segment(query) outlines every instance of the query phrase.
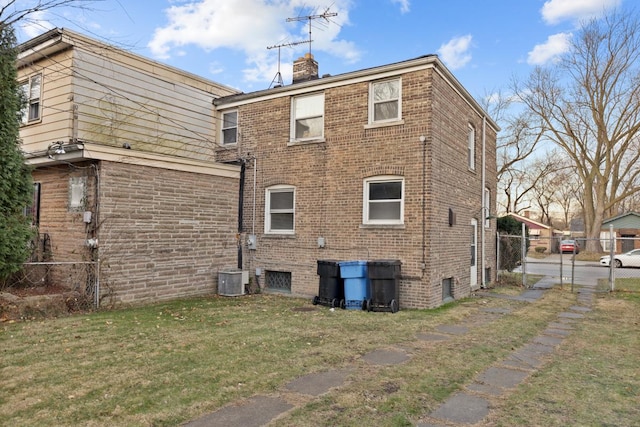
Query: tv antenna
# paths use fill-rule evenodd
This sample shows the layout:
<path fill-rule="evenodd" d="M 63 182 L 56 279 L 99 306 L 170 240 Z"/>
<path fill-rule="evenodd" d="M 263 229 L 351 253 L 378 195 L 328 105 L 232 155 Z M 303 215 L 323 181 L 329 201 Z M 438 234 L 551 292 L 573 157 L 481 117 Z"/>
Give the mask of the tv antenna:
<path fill-rule="evenodd" d="M 269 87 L 270 88 L 274 86 L 274 82 L 276 87 L 285 85 L 284 84 L 280 70 L 281 60 L 281 47 L 290 47 L 306 43 L 310 43 L 311 40 L 300 41 L 294 42 L 284 43 L 272 46 L 268 46 L 267 49 L 271 49 L 278 48 L 278 65 L 277 72 Z"/>
<path fill-rule="evenodd" d="M 293 18 L 287 18 L 285 22 L 296 22 L 308 20 L 308 31 L 309 37 L 307 42 L 309 43 L 309 53 L 311 53 L 311 46 L 312 38 L 311 40 L 312 30 L 312 20 L 323 19 L 330 23 L 329 18 L 337 16 L 338 14 L 333 12 L 329 12 L 329 7 L 321 14 L 309 15 L 305 16 L 301 16 Z"/>

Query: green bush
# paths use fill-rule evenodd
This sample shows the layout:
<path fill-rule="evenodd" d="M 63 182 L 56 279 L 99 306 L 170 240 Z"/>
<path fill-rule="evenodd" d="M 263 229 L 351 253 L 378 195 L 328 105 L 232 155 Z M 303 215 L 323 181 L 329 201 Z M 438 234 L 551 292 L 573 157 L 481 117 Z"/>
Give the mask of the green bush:
<path fill-rule="evenodd" d="M 538 253 L 542 253 L 546 252 L 547 248 L 546 247 L 538 246 L 535 248 L 535 252 Z"/>

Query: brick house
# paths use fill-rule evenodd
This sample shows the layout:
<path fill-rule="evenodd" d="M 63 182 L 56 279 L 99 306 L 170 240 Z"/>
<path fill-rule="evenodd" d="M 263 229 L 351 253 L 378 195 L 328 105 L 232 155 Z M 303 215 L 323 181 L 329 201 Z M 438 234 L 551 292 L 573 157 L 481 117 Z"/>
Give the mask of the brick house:
<path fill-rule="evenodd" d="M 237 231 L 239 167 L 215 162 L 212 99 L 236 92 L 227 87 L 66 30 L 54 29 L 19 46 L 18 79 L 28 99 L 28 104 L 22 113 L 21 141 L 27 162 L 32 165 L 35 194 L 30 212 L 40 235 L 33 261 L 44 262 L 47 267 L 42 280 L 64 284 L 90 294 L 97 305 L 106 298 L 114 302 L 141 302 L 216 293 L 217 271 L 237 266 Z"/>
<path fill-rule="evenodd" d="M 367 260 L 390 259 L 401 260 L 400 307 L 434 308 L 450 298 L 465 297 L 495 276 L 495 221 L 491 220 L 496 195 L 496 134 L 499 129 L 435 54 L 335 76 L 318 76 L 318 64 L 310 53 L 294 62 L 293 84 L 270 89 L 215 98 L 214 102 L 219 123 L 218 161 L 241 164 L 243 266 L 263 290 L 308 297 L 318 294 L 317 260 Z"/>
<path fill-rule="evenodd" d="M 523 223 L 528 227 L 529 233 L 529 251 L 535 251 L 537 247 L 545 248 L 544 253 L 558 253 L 560 241 L 562 240 L 563 232 L 550 226 L 531 219 L 529 211 L 525 211 L 523 216 L 512 212 L 507 214 L 521 223 Z"/>
<path fill-rule="evenodd" d="M 640 213 L 634 212 L 627 212 L 604 220 L 601 231 L 601 242 L 604 250 L 608 252 L 610 239 L 609 235 L 610 231 L 610 226 L 612 226 L 614 235 L 616 242 L 615 253 L 625 253 L 634 249 L 640 249 Z"/>

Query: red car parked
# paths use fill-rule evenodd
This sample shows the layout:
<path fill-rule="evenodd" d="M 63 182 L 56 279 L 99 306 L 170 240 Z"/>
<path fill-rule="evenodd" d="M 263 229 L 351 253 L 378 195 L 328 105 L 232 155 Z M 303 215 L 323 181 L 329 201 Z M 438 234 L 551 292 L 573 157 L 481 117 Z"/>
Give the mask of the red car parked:
<path fill-rule="evenodd" d="M 565 253 L 574 253 L 574 249 L 575 250 L 575 254 L 579 254 L 580 250 L 578 243 L 574 240 L 562 240 L 560 243 L 560 252 L 564 254 Z"/>

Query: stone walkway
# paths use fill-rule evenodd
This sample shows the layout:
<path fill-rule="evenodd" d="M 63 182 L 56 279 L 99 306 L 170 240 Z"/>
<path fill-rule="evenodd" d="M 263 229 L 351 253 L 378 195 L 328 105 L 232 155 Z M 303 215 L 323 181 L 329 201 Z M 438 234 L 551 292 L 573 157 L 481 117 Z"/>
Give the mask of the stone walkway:
<path fill-rule="evenodd" d="M 571 307 L 569 311 L 559 313 L 557 318 L 540 334 L 505 358 L 479 373 L 471 383 L 445 401 L 434 411 L 418 422 L 417 427 L 442 427 L 456 425 L 469 425 L 481 422 L 490 412 L 489 399 L 505 396 L 543 365 L 546 359 L 573 329 L 572 324 L 580 319 L 590 310 L 593 303 L 594 286 L 581 286 L 578 292 L 578 305 Z M 295 407 L 292 403 L 305 404 L 317 397 L 343 385 L 352 370 L 348 368 L 303 376 L 286 384 L 282 392 L 274 396 L 255 396 L 246 400 L 228 405 L 210 414 L 183 425 L 187 427 L 211 427 L 215 426 L 236 427 L 260 427 L 268 424 Z M 460 324 L 438 326 L 433 333 L 418 334 L 417 339 L 427 341 L 445 341 L 455 336 L 466 334 L 471 326 L 475 327 L 509 313 L 510 309 L 488 308 Z M 370 364 L 384 366 L 401 364 L 409 360 L 411 356 L 401 349 L 377 349 L 361 357 Z M 554 280 L 550 277 L 541 279 L 534 287 L 517 296 L 499 296 L 520 301 L 533 302 L 542 296 L 545 290 L 553 286 Z"/>

